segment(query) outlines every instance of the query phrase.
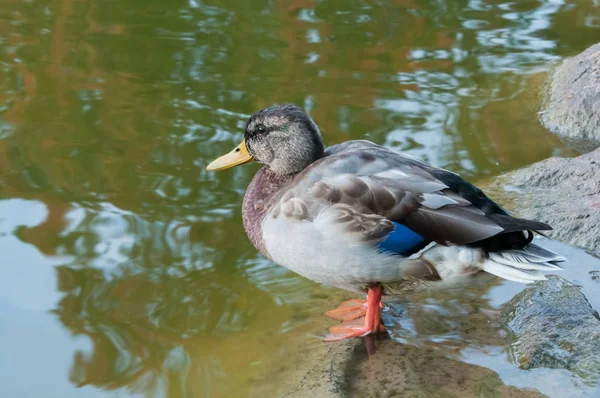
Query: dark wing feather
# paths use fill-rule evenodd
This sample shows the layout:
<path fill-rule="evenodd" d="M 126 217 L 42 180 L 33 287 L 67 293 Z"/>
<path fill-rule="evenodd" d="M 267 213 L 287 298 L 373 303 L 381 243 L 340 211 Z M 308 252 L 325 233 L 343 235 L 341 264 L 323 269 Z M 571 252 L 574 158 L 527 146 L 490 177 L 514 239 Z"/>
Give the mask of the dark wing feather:
<path fill-rule="evenodd" d="M 422 164 L 433 177 L 442 182 L 454 193 L 470 202 L 474 206 L 483 211 L 489 215 L 498 214 L 509 215 L 506 211 L 488 197 L 482 190 L 466 181 L 457 174 L 444 169 L 436 168 L 426 164 Z"/>
<path fill-rule="evenodd" d="M 449 243 L 463 245 L 491 237 L 504 231 L 503 229 L 484 215 L 474 213 L 459 207 L 449 207 L 438 209 L 428 209 L 427 207 L 421 206 L 415 211 L 398 220 L 400 222 L 428 240 L 444 244 Z"/>

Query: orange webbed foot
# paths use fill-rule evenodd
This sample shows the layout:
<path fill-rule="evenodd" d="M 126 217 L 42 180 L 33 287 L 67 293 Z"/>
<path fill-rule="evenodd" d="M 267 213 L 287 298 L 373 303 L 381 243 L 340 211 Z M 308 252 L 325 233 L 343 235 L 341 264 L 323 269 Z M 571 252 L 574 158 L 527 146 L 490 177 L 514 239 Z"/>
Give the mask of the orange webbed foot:
<path fill-rule="evenodd" d="M 379 284 L 368 289 L 368 293 L 366 302 L 359 300 L 351 300 L 343 302 L 334 310 L 327 312 L 326 315 L 345 322 L 330 328 L 330 332 L 323 340 L 327 342 L 337 341 L 353 337 L 358 337 L 376 333 L 385 330 L 384 325 L 380 322 L 379 311 L 383 306 L 381 301 L 382 293 L 382 289 Z"/>
<path fill-rule="evenodd" d="M 349 321 L 357 319 L 366 315 L 367 307 L 365 300 L 358 299 L 355 299 L 342 302 L 336 309 L 326 312 L 325 315 L 331 318 L 338 320 L 345 321 Z"/>

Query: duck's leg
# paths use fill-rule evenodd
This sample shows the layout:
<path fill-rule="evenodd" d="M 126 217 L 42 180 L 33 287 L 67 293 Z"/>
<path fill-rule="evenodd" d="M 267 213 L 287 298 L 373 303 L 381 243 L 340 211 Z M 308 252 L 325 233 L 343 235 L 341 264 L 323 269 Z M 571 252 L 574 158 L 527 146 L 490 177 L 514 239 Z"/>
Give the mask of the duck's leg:
<path fill-rule="evenodd" d="M 380 320 L 379 311 L 382 305 L 381 299 L 382 295 L 382 289 L 381 285 L 376 285 L 369 288 L 365 308 L 364 304 L 360 303 L 360 307 L 364 308 L 365 312 L 364 318 L 358 318 L 362 315 L 354 316 L 358 311 L 349 311 L 352 315 L 346 318 L 348 320 L 338 325 L 330 328 L 330 333 L 324 338 L 324 342 L 337 341 L 348 338 L 353 337 L 363 336 L 385 330 L 383 325 Z M 331 311 L 327 314 L 337 319 L 342 319 L 343 312 L 346 307 L 344 302 L 338 309 Z M 358 303 L 355 301 L 349 306 L 356 309 Z M 335 316 L 330 315 L 332 311 Z"/>

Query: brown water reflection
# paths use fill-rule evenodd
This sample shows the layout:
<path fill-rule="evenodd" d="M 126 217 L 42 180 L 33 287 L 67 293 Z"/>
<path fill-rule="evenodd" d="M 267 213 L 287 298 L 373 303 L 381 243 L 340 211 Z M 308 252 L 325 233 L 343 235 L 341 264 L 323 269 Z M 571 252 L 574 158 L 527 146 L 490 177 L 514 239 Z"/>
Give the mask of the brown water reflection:
<path fill-rule="evenodd" d="M 4 0 L 0 5 L 0 243 L 4 261 L 0 268 L 0 322 L 10 326 L 0 331 L 2 396 L 46 396 L 50 390 L 60 397 L 122 395 L 163 396 L 233 396 L 243 394 L 274 358 L 283 358 L 293 349 L 288 342 L 312 338 L 323 326 L 315 319 L 331 293 L 259 258 L 242 231 L 238 206 L 255 168 L 248 167 L 219 174 L 206 174 L 204 164 L 239 141 L 245 120 L 254 110 L 276 103 L 293 102 L 306 108 L 321 127 L 328 144 L 362 137 L 401 150 L 477 179 L 570 151 L 538 125 L 536 94 L 550 64 L 597 41 L 600 12 L 595 2 L 405 1 L 187 1 L 130 0 L 115 2 L 68 0 Z M 460 329 L 462 312 L 448 308 Z M 418 313 L 411 318 L 422 321 L 428 318 Z"/>

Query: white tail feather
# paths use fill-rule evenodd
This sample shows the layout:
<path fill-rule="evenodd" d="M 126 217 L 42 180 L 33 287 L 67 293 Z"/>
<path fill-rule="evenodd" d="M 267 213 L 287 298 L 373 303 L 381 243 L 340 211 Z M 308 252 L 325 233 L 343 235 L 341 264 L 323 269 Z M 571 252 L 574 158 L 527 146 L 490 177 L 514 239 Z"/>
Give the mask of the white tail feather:
<path fill-rule="evenodd" d="M 552 271 L 559 271 L 563 269 L 556 265 L 546 262 L 538 261 L 534 262 L 529 260 L 525 257 L 521 255 L 508 251 L 502 252 L 493 252 L 489 254 L 489 258 L 493 261 L 506 265 L 514 267 L 521 269 L 531 270 Z"/>
<path fill-rule="evenodd" d="M 561 262 L 566 261 L 566 258 L 551 251 L 540 247 L 540 246 L 531 243 L 520 250 L 514 250 L 514 252 L 525 255 L 528 257 L 530 257 L 543 260 L 545 262 Z"/>
<path fill-rule="evenodd" d="M 517 282 L 526 283 L 531 283 L 540 280 L 544 280 L 546 279 L 544 275 L 537 271 L 530 271 L 519 269 L 490 260 L 486 260 L 482 265 L 482 269 L 487 272 L 502 278 Z"/>
<path fill-rule="evenodd" d="M 529 244 L 524 248 L 520 250 L 509 250 L 489 253 L 489 257 L 484 262 L 482 266 L 483 270 L 487 272 L 503 278 L 518 282 L 529 283 L 539 280 L 546 280 L 545 276 L 540 271 L 559 271 L 563 269 L 553 262 L 565 261 L 564 257 L 533 244 Z"/>

